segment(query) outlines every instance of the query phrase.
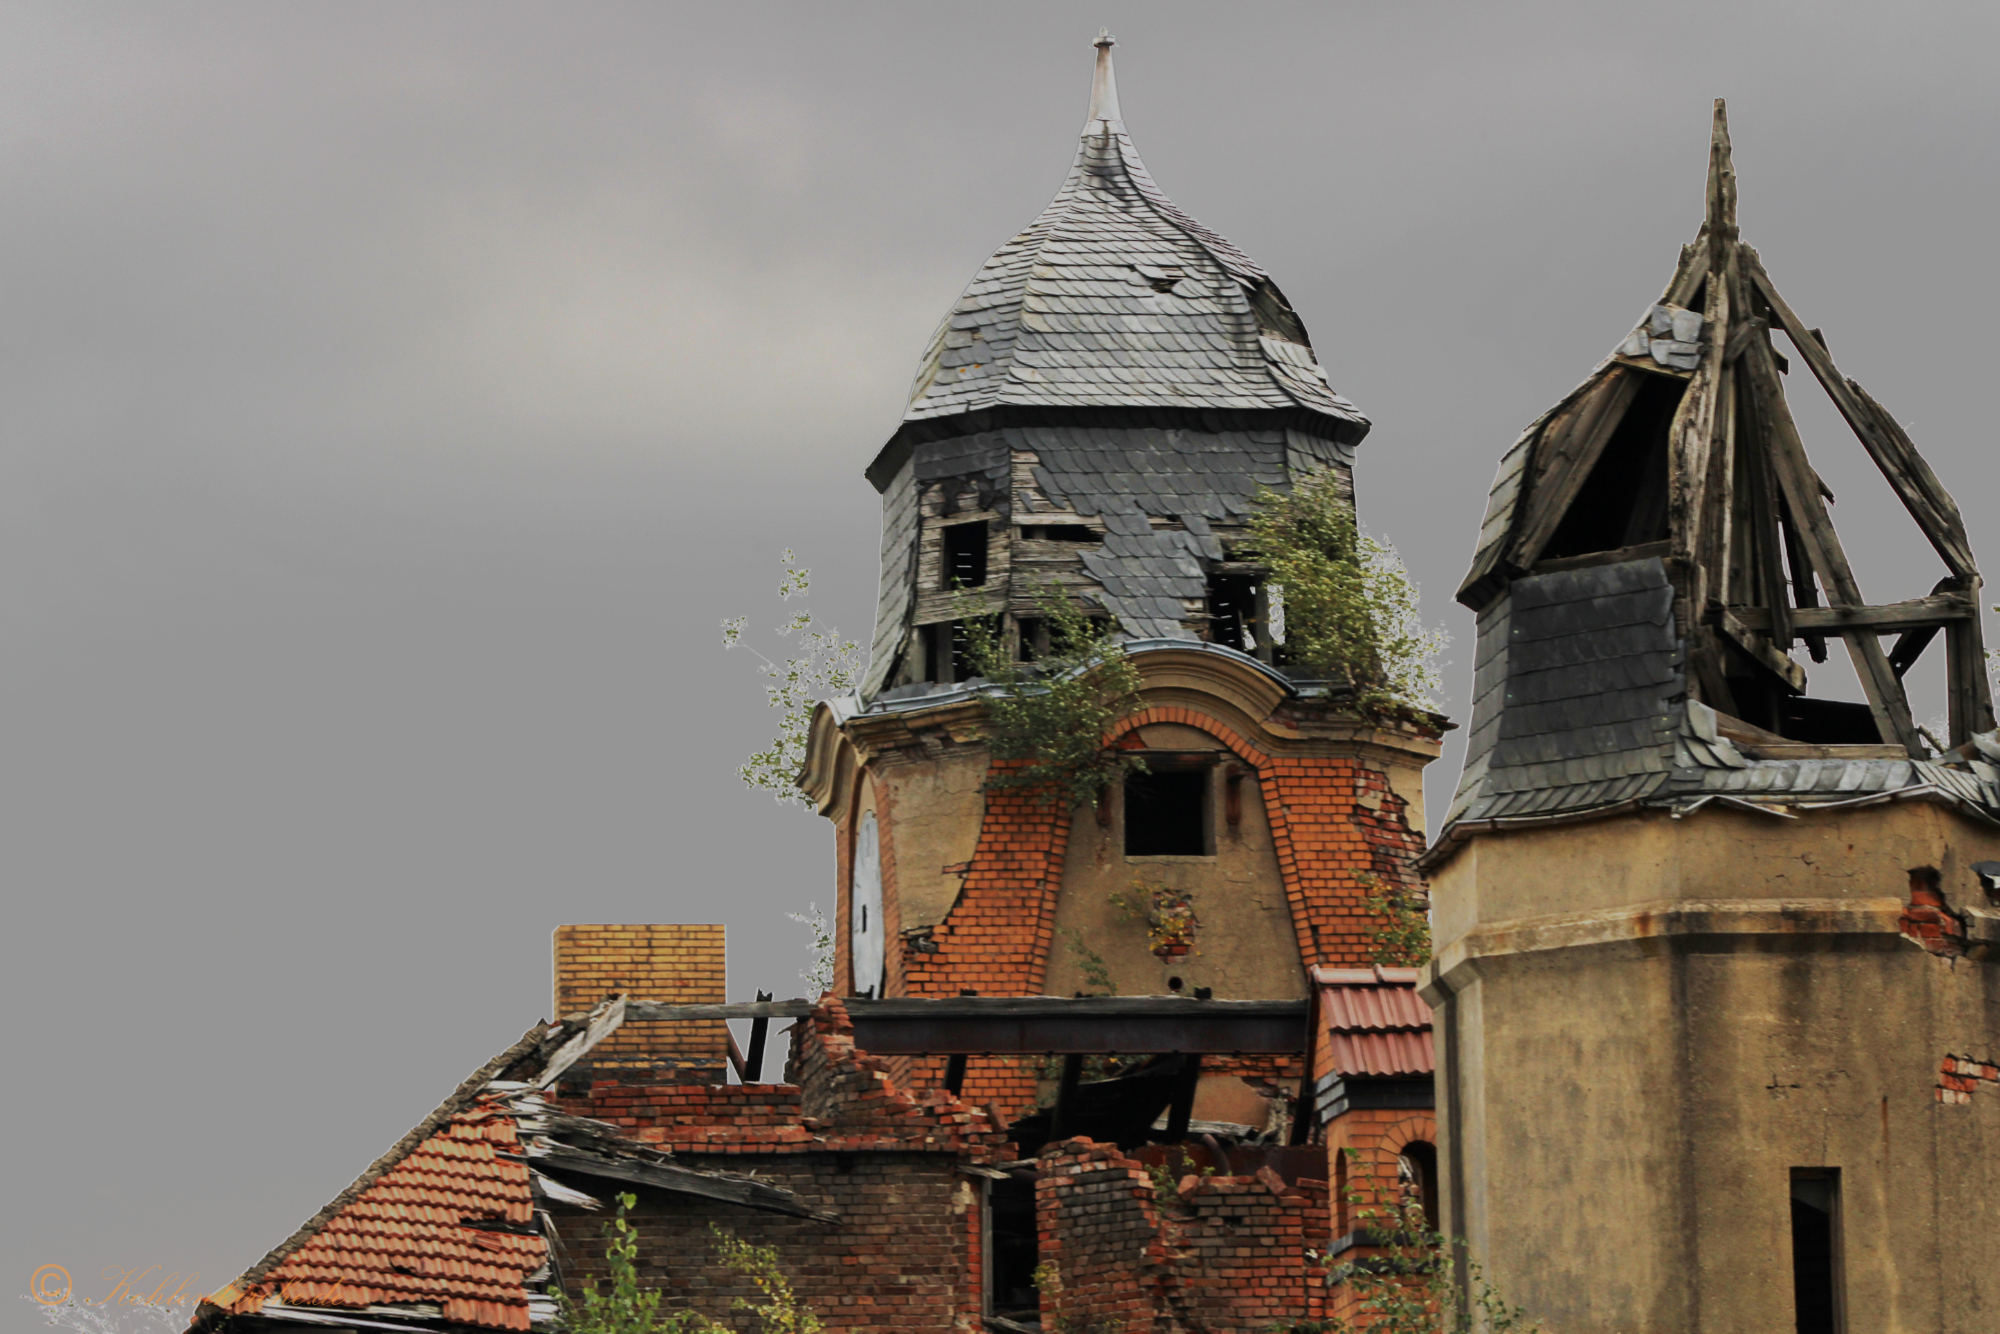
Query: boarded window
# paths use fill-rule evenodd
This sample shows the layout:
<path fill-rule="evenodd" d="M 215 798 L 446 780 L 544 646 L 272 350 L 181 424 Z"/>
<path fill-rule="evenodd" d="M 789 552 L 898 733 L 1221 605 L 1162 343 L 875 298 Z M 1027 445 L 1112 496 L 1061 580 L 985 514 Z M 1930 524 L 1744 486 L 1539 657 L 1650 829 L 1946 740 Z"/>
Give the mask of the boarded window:
<path fill-rule="evenodd" d="M 1149 772 L 1129 774 L 1124 785 L 1124 840 L 1126 856 L 1199 856 L 1208 854 L 1208 814 L 1209 772 L 1207 766 L 1177 765 L 1169 761 L 1148 760 Z"/>
<path fill-rule="evenodd" d="M 988 527 L 983 521 L 952 525 L 943 530 L 943 579 L 945 589 L 983 587 L 987 578 Z"/>

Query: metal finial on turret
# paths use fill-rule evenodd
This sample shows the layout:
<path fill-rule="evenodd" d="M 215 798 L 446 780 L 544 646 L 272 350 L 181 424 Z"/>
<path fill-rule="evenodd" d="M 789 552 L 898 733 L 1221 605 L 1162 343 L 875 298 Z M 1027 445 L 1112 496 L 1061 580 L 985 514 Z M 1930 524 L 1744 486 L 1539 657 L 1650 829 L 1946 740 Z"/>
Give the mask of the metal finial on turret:
<path fill-rule="evenodd" d="M 1115 40 L 1107 29 L 1102 29 L 1094 44 L 1097 54 L 1090 109 L 1088 120 L 1092 122 L 1103 121 L 1122 122 L 1118 101 L 1111 52 Z"/>

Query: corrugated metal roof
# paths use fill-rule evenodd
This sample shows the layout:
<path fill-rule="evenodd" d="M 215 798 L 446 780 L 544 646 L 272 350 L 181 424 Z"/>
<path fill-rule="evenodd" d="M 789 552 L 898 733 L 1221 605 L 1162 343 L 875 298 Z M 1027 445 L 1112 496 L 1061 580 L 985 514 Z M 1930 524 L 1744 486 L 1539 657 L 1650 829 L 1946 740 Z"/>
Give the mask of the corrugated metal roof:
<path fill-rule="evenodd" d="M 1369 424 L 1353 404 L 1332 390 L 1300 323 L 1264 270 L 1232 244 L 1179 210 L 1154 183 L 1136 152 L 1112 98 L 1101 97 L 1109 75 L 1108 42 L 1100 55 L 1099 91 L 1069 175 L 1043 214 L 990 258 L 937 330 L 916 375 L 904 420 L 923 421 L 1003 406 L 1303 409 L 1329 419 L 1337 439 L 1358 440 Z"/>

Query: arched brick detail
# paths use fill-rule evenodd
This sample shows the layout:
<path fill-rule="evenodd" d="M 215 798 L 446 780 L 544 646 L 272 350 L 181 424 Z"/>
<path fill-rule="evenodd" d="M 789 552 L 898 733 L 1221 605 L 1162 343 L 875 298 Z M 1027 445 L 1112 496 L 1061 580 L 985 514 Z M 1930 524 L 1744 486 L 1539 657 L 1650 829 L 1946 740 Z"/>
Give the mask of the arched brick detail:
<path fill-rule="evenodd" d="M 1173 723 L 1196 728 L 1217 739 L 1257 772 L 1301 955 L 1307 965 L 1362 966 L 1371 962 L 1368 935 L 1379 919 L 1363 907 L 1372 890 L 1370 880 L 1414 891 L 1422 888 L 1413 863 L 1424 847 L 1422 835 L 1408 826 L 1405 801 L 1393 792 L 1386 774 L 1350 758 L 1324 756 L 1272 757 L 1214 716 L 1176 705 L 1142 709 L 1111 729 L 1110 741 L 1149 724 Z"/>

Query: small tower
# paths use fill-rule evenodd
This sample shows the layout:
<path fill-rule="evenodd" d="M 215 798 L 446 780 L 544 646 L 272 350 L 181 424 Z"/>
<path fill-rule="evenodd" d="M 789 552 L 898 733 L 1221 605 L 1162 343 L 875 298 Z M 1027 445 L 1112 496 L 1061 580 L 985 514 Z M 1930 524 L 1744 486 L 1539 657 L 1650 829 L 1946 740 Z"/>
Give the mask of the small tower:
<path fill-rule="evenodd" d="M 1348 471 L 1369 421 L 1329 386 L 1298 316 L 1261 266 L 1171 204 L 1145 170 L 1120 117 L 1108 33 L 1099 37 L 1090 109 L 1073 166 L 1048 208 L 988 261 L 941 324 L 922 360 L 901 423 L 866 472 L 884 499 L 881 591 L 869 671 L 859 695 L 819 710 L 802 784 L 836 827 L 839 882 L 837 990 L 860 996 L 1067 995 L 1110 981 L 1122 995 L 1209 992 L 1219 998 L 1303 998 L 1309 965 L 1365 965 L 1372 886 L 1405 881 L 1422 842 L 1421 769 L 1436 753 L 1441 719 L 1382 725 L 1356 719 L 1281 671 L 1263 571 L 1238 548 L 1261 487 L 1282 489 L 1308 470 Z M 989 791 L 981 696 L 968 686 L 962 623 L 968 604 L 998 625 L 1006 651 L 1024 659 L 1037 652 L 1041 590 L 1055 589 L 1115 629 L 1143 680 L 1143 708 L 1107 740 L 1143 753 L 1152 774 L 1077 812 L 1016 790 Z M 1191 894 L 1199 925 L 1193 940 L 1159 946 L 1110 900 L 1138 888 Z M 974 1062 L 965 1091 L 1012 1114 L 1035 1088 L 1014 1061 Z M 1266 1105 L 1221 1063 L 1194 1115 L 1240 1121 L 1263 1117 Z"/>
<path fill-rule="evenodd" d="M 1605 360 L 1505 453 L 1461 600 L 1478 612 L 1473 721 L 1464 775 L 1436 846 L 1427 854 L 1437 951 L 1424 992 L 1436 1009 L 1445 1233 L 1463 1235 L 1498 1287 L 1553 1331 L 1988 1329 L 2000 1307 L 2000 1221 L 1992 1147 L 2000 1141 L 2000 914 L 1990 889 L 2000 852 L 2000 780 L 1978 619 L 1980 580 L 1958 510 L 1895 420 L 1832 361 L 1829 341 L 1794 313 L 1736 227 L 1736 182 L 1722 103 L 1715 105 L 1705 223 L 1660 300 Z M 1868 604 L 1834 530 L 1781 386 L 1801 369 L 1823 388 L 1943 560 L 1944 578 L 1908 601 Z M 1818 664 L 1836 638 L 1853 662 L 1866 702 L 1815 698 L 1796 650 Z M 1941 670 L 1950 702 L 1947 738 L 1914 723 L 1902 682 L 1915 669 Z"/>

